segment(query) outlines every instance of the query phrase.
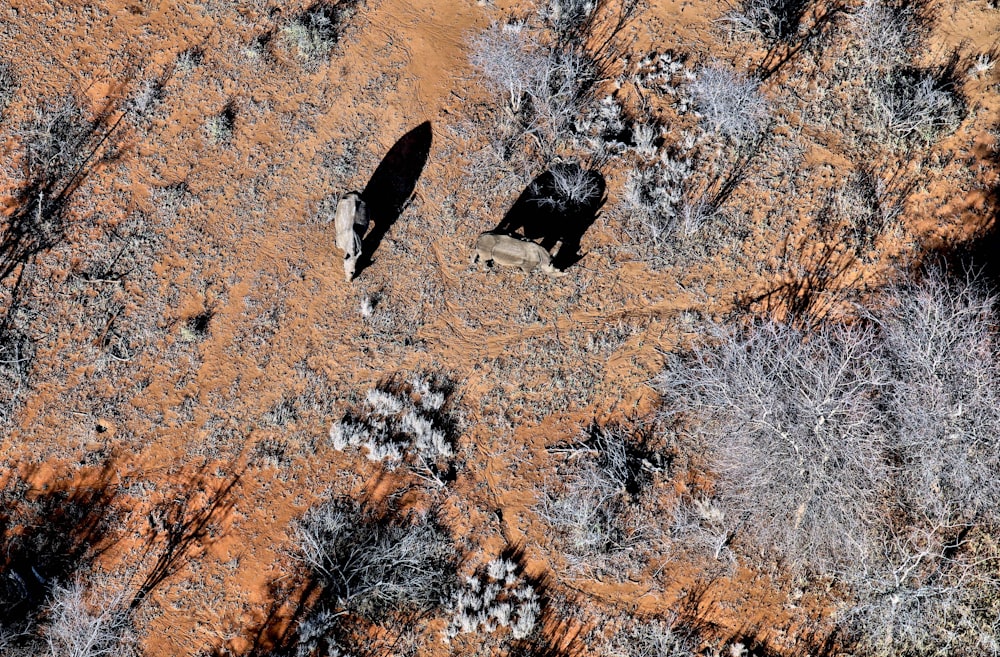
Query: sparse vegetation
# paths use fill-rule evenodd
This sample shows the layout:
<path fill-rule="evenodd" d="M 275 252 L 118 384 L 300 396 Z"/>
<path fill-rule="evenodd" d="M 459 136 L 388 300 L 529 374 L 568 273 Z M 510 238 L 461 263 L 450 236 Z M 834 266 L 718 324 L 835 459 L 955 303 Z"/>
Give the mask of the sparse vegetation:
<path fill-rule="evenodd" d="M 543 0 L 537 3 L 202 0 L 196 3 L 12 3 L 0 21 L 0 396 L 0 477 L 0 654 L 11 657 L 68 656 L 420 657 L 440 653 L 530 657 L 736 657 L 838 654 L 860 657 L 1000 656 L 1000 408 L 995 260 L 999 203 L 996 2 L 749 0 Z M 354 281 L 344 282 L 332 222 L 337 199 L 354 189 L 372 210 Z M 479 233 L 550 259 L 560 278 L 482 271 L 468 264 Z"/>
<path fill-rule="evenodd" d="M 693 657 L 697 654 L 698 641 L 696 635 L 690 628 L 686 628 L 674 618 L 631 618 L 615 624 L 612 637 L 604 639 L 603 654 L 633 657 Z M 737 656 L 741 655 L 733 650 L 732 655 Z M 723 651 L 719 657 L 727 655 Z"/>

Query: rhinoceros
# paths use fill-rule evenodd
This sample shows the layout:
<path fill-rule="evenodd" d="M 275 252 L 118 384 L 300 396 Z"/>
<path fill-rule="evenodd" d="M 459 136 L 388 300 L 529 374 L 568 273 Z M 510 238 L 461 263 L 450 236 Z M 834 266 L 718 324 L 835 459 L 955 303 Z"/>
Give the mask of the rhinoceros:
<path fill-rule="evenodd" d="M 507 266 L 519 267 L 527 275 L 537 267 L 547 274 L 553 276 L 562 276 L 566 273 L 558 270 L 551 264 L 551 254 L 538 243 L 507 234 L 489 231 L 481 234 L 476 241 L 475 250 L 472 260 L 472 264 L 476 264 L 481 260 Z"/>
<path fill-rule="evenodd" d="M 359 192 L 348 192 L 342 196 L 338 203 L 335 216 L 336 244 L 344 253 L 344 268 L 346 280 L 350 281 L 355 277 L 357 262 L 362 252 L 362 239 L 369 225 L 368 207 Z"/>

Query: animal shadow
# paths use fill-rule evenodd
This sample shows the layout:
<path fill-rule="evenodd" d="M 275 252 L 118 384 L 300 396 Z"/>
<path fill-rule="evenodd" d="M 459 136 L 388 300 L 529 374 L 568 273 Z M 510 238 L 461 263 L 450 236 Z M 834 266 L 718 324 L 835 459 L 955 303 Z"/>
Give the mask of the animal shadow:
<path fill-rule="evenodd" d="M 428 158 L 432 142 L 432 129 L 429 121 L 425 121 L 401 137 L 386 154 L 361 193 L 369 209 L 369 215 L 374 225 L 363 241 L 361 254 L 357 266 L 356 275 L 372 264 L 374 254 L 392 225 L 396 222 L 410 199 Z"/>
<path fill-rule="evenodd" d="M 581 238 L 596 220 L 606 199 L 606 183 L 602 174 L 593 170 L 587 170 L 574 163 L 556 165 L 536 177 L 524 190 L 493 231 L 514 235 L 519 235 L 531 240 L 541 239 L 541 246 L 550 251 L 558 242 L 561 246 L 552 260 L 553 267 L 563 270 L 581 260 L 583 255 L 579 253 Z"/>

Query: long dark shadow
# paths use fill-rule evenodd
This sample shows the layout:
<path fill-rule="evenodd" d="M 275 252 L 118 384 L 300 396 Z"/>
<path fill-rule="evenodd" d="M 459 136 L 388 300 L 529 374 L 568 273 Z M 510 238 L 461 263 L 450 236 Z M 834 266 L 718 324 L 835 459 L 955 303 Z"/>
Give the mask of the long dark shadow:
<path fill-rule="evenodd" d="M 363 241 L 362 252 L 357 264 L 357 275 L 372 264 L 374 254 L 391 227 L 398 219 L 411 197 L 428 158 L 432 142 L 432 129 L 429 121 L 425 121 L 401 137 L 386 154 L 368 182 L 362 194 L 368 208 L 373 227 Z"/>

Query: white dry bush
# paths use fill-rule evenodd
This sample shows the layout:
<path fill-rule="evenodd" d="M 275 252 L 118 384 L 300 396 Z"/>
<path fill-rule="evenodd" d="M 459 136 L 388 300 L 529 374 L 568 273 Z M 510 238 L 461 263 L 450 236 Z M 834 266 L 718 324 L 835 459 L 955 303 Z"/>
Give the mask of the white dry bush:
<path fill-rule="evenodd" d="M 379 386 L 368 391 L 362 407 L 332 423 L 329 434 L 332 446 L 339 451 L 354 448 L 363 449 L 368 460 L 381 462 L 392 468 L 406 462 L 417 471 L 430 476 L 436 483 L 441 484 L 439 464 L 454 456 L 453 437 L 449 435 L 449 430 L 441 421 L 441 414 L 446 401 L 445 391 L 437 387 L 425 377 L 414 375 L 406 386 Z"/>
<path fill-rule="evenodd" d="M 883 180 L 873 172 L 862 168 L 851 173 L 831 197 L 830 206 L 834 218 L 844 223 L 846 242 L 852 245 L 858 257 L 868 260 L 876 250 L 878 240 L 886 234 L 890 234 L 898 227 L 903 205 L 898 195 L 892 194 Z"/>
<path fill-rule="evenodd" d="M 536 190 L 538 205 L 547 206 L 561 212 L 577 210 L 595 205 L 602 192 L 599 176 L 574 162 L 570 161 L 555 164 L 548 170 L 551 177 L 551 189 L 539 189 L 544 186 L 540 184 Z"/>
<path fill-rule="evenodd" d="M 921 285 L 896 286 L 887 295 L 888 310 L 879 316 L 887 343 L 893 376 L 890 401 L 896 426 L 895 453 L 899 460 L 897 495 L 903 496 L 901 508 L 913 514 L 911 519 L 941 529 L 969 526 L 980 519 L 1000 519 L 1000 378 L 1000 362 L 996 337 L 997 320 L 995 296 L 985 293 L 973 279 L 950 284 L 940 273 L 934 273 Z"/>
<path fill-rule="evenodd" d="M 921 40 L 921 30 L 918 24 L 915 7 L 917 3 L 904 0 L 866 0 L 851 16 L 851 43 L 857 47 L 858 64 L 874 71 L 885 71 L 897 65 L 909 63 L 919 47 Z"/>
<path fill-rule="evenodd" d="M 359 314 L 366 319 L 371 319 L 374 314 L 376 303 L 375 295 L 367 295 L 363 297 L 359 306 Z"/>
<path fill-rule="evenodd" d="M 297 541 L 300 557 L 324 587 L 323 597 L 334 611 L 347 610 L 373 620 L 398 611 L 430 611 L 448 600 L 454 587 L 456 554 L 450 537 L 429 517 L 391 521 L 374 517 L 351 501 L 335 501 L 315 506 L 307 512 L 297 526 Z"/>
<path fill-rule="evenodd" d="M 175 70 L 181 73 L 189 73 L 202 64 L 204 60 L 204 51 L 199 47 L 190 47 L 178 54 L 175 64 Z"/>
<path fill-rule="evenodd" d="M 629 78 L 641 91 L 650 91 L 672 97 L 674 106 L 681 115 L 689 112 L 691 101 L 688 84 L 696 79 L 696 72 L 685 63 L 685 59 L 670 50 L 661 53 L 652 52 L 645 55 L 637 61 Z"/>
<path fill-rule="evenodd" d="M 235 130 L 235 110 L 232 105 L 228 105 L 221 113 L 211 116 L 205 121 L 204 128 L 207 135 L 212 142 L 218 144 L 225 144 L 231 142 L 234 136 Z"/>
<path fill-rule="evenodd" d="M 46 615 L 46 622 L 43 630 L 50 657 L 128 657 L 141 655 L 138 641 L 134 631 L 128 598 L 121 592 L 91 592 L 81 582 L 77 581 L 66 585 L 55 585 Z"/>
<path fill-rule="evenodd" d="M 438 411 L 442 409 L 446 400 L 444 392 L 432 385 L 430 381 L 425 377 L 415 374 L 410 378 L 409 382 L 412 390 L 419 398 L 419 403 L 421 407 L 433 411 Z"/>
<path fill-rule="evenodd" d="M 741 331 L 721 332 L 686 357 L 674 359 L 658 382 L 668 416 L 682 415 L 695 444 L 703 444 L 716 477 L 715 497 L 729 530 L 767 551 L 776 551 L 791 569 L 838 579 L 848 593 L 838 617 L 846 636 L 857 643 L 860 655 L 998 654 L 1000 590 L 995 574 L 1000 566 L 1000 551 L 993 537 L 1000 526 L 1000 351 L 997 344 L 996 300 L 972 280 L 949 281 L 941 272 L 929 272 L 920 283 L 888 288 L 877 306 L 849 325 L 824 325 L 808 334 L 785 324 L 763 322 Z"/>
<path fill-rule="evenodd" d="M 662 151 L 655 160 L 629 170 L 624 189 L 623 199 L 630 213 L 630 219 L 637 224 L 642 234 L 641 238 L 650 244 L 651 262 L 667 250 L 668 242 L 675 237 L 691 235 L 716 212 L 704 194 L 694 190 L 699 177 L 696 167 L 696 152 L 692 149 L 685 152 Z"/>
<path fill-rule="evenodd" d="M 979 53 L 972 62 L 968 72 L 969 79 L 977 79 L 981 76 L 993 70 L 996 64 L 995 53 L 991 51 L 986 53 Z"/>
<path fill-rule="evenodd" d="M 594 64 L 585 53 L 574 50 L 563 51 L 555 50 L 548 53 L 543 75 L 531 92 L 531 108 L 533 113 L 529 134 L 535 135 L 543 148 L 554 153 L 557 148 L 572 141 L 572 129 L 575 120 L 592 100 L 590 93 L 598 75 Z"/>
<path fill-rule="evenodd" d="M 144 79 L 138 87 L 129 100 L 127 106 L 129 110 L 140 117 L 146 116 L 152 112 L 161 104 L 165 97 L 165 90 L 163 81 L 158 79 Z"/>
<path fill-rule="evenodd" d="M 758 36 L 770 45 L 793 39 L 797 36 L 800 22 L 808 5 L 808 0 L 739 0 L 731 4 L 732 8 L 725 14 L 724 19 L 737 34 L 746 34 Z"/>
<path fill-rule="evenodd" d="M 564 42 L 582 36 L 580 32 L 592 18 L 598 8 L 599 0 L 548 0 L 539 6 L 539 15 L 559 39 Z"/>
<path fill-rule="evenodd" d="M 338 42 L 342 8 L 323 2 L 317 2 L 282 28 L 282 35 L 286 42 L 292 46 L 299 58 L 307 62 L 319 60 L 328 56 Z"/>
<path fill-rule="evenodd" d="M 671 535 L 687 549 L 692 549 L 698 553 L 709 553 L 715 559 L 732 565 L 735 561 L 735 555 L 730 546 L 736 524 L 728 517 L 722 505 L 704 494 L 694 496 L 683 496 L 678 502 L 672 513 Z"/>
<path fill-rule="evenodd" d="M 466 579 L 465 585 L 454 594 L 450 604 L 451 620 L 444 634 L 446 643 L 462 633 L 491 633 L 503 628 L 508 628 L 513 639 L 517 640 L 526 638 L 531 634 L 539 618 L 541 610 L 540 597 L 532 585 L 522 577 L 518 565 L 505 557 L 494 560 Z"/>
<path fill-rule="evenodd" d="M 727 64 L 717 61 L 698 68 L 695 79 L 689 85 L 690 92 L 694 107 L 702 125 L 709 132 L 737 143 L 749 142 L 757 138 L 765 129 L 770 117 L 769 103 L 760 90 L 760 81 L 736 71 Z"/>
<path fill-rule="evenodd" d="M 309 613 L 298 625 L 296 634 L 295 651 L 296 657 L 313 657 L 321 655 L 325 657 L 352 657 L 350 652 L 339 645 L 335 636 L 339 615 L 329 609 L 321 608 Z"/>
<path fill-rule="evenodd" d="M 635 617 L 620 623 L 611 637 L 603 642 L 601 653 L 607 657 L 696 657 L 699 642 L 693 632 L 682 627 L 675 618 L 663 618 Z"/>
<path fill-rule="evenodd" d="M 623 157 L 631 147 L 623 137 L 627 134 L 627 123 L 621 103 L 613 95 L 608 95 L 593 103 L 586 104 L 573 119 L 570 128 L 572 134 L 571 141 L 576 152 L 588 153 L 593 161 L 600 162 Z M 656 135 L 651 136 L 654 140 Z"/>
<path fill-rule="evenodd" d="M 963 104 L 952 83 L 946 80 L 941 80 L 931 71 L 896 68 L 872 78 L 869 83 L 870 110 L 878 127 L 885 133 L 903 140 L 917 138 L 929 144 L 940 136 L 952 132 L 957 128 L 963 117 Z"/>
<path fill-rule="evenodd" d="M 567 163 L 552 167 L 551 171 L 553 178 L 554 192 L 557 198 L 561 200 L 565 207 L 581 207 L 586 206 L 594 202 L 600 194 L 598 179 L 589 171 L 575 163 Z"/>

